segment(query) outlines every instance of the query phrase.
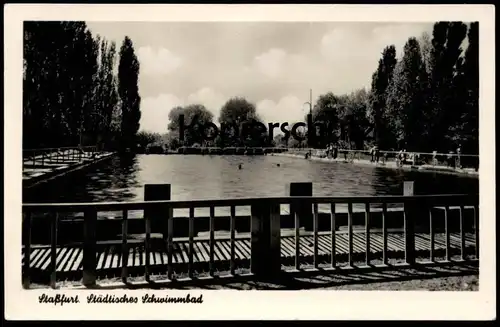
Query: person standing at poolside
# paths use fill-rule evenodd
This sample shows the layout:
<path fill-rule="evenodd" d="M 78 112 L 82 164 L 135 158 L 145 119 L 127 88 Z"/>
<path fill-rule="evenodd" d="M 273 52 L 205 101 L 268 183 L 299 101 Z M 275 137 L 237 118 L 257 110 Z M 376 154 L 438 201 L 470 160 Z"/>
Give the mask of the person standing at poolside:
<path fill-rule="evenodd" d="M 329 158 L 331 154 L 331 144 L 328 144 L 326 148 L 326 158 Z"/>
<path fill-rule="evenodd" d="M 378 146 L 376 145 L 374 146 L 375 158 L 375 162 L 378 163 L 379 161 L 380 156 L 380 152 Z"/>
<path fill-rule="evenodd" d="M 457 148 L 456 153 L 457 151 L 456 164 L 456 168 L 461 168 L 461 162 L 460 157 L 461 153 L 461 149 L 460 144 Z"/>
<path fill-rule="evenodd" d="M 388 157 L 388 153 L 386 152 L 384 152 L 383 157 L 383 164 L 385 165 L 387 161 Z"/>
<path fill-rule="evenodd" d="M 402 166 L 403 162 L 403 151 L 402 149 L 398 152 L 397 159 L 397 166 L 400 167 Z"/>

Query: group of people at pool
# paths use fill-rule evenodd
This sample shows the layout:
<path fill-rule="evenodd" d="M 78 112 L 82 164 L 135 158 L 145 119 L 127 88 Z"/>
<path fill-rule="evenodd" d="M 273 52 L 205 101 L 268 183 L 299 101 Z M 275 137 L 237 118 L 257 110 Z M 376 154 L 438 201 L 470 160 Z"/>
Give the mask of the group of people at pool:
<path fill-rule="evenodd" d="M 409 152 L 405 149 L 401 149 L 397 153 L 393 150 L 389 151 L 380 151 L 377 145 L 370 147 L 369 153 L 370 157 L 370 162 L 378 164 L 379 163 L 385 165 L 388 159 L 389 153 L 395 153 L 395 159 L 397 167 L 403 167 L 403 165 L 408 165 L 415 166 L 426 163 L 426 160 L 423 160 L 421 153 Z M 337 159 L 339 152 L 343 153 L 345 162 L 353 162 L 357 155 L 365 151 L 347 150 L 341 149 L 333 143 L 328 145 L 324 151 L 318 150 L 319 152 L 317 156 L 321 158 L 326 158 Z M 457 168 L 461 168 L 460 159 L 461 149 L 458 147 L 455 154 L 452 150 L 446 155 L 445 162 L 448 167 Z M 439 163 L 437 151 L 433 151 L 431 162 L 427 161 L 427 163 L 434 165 L 438 165 Z M 305 154 L 305 159 L 309 159 L 313 156 L 311 148 Z M 239 163 L 238 169 L 243 169 L 243 164 Z M 274 166 L 280 167 L 279 162 Z M 359 156 L 358 159 L 362 159 Z"/>
<path fill-rule="evenodd" d="M 396 165 L 399 167 L 403 167 L 403 165 L 410 165 L 414 166 L 426 163 L 426 162 L 434 165 L 438 165 L 440 161 L 444 161 L 448 167 L 457 168 L 461 168 L 460 159 L 461 150 L 459 145 L 456 152 L 450 151 L 444 159 L 444 155 L 439 161 L 437 151 L 433 151 L 431 162 L 424 160 L 421 153 L 413 152 L 407 152 L 407 150 L 403 148 L 397 152 L 392 149 L 389 151 L 380 151 L 376 144 L 369 149 L 370 162 L 378 164 L 378 163 L 385 164 L 389 156 L 395 157 Z M 337 159 L 340 151 L 344 156 L 344 161 L 353 162 L 355 158 L 361 159 L 360 155 L 363 151 L 339 149 L 337 145 L 332 143 L 327 146 L 325 150 L 321 151 L 321 149 L 317 155 L 321 158 L 326 158 Z M 310 149 L 305 155 L 305 159 L 308 159 L 312 157 L 312 152 Z"/>

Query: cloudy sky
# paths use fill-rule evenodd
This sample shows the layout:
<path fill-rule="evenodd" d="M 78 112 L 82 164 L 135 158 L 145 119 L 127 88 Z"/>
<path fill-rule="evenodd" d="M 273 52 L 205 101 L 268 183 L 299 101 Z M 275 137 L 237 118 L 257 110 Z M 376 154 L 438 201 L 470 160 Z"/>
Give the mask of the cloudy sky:
<path fill-rule="evenodd" d="M 91 31 L 116 42 L 118 47 L 126 34 L 132 39 L 141 65 L 140 71 L 139 88 L 142 99 L 141 108 L 141 130 L 164 133 L 168 123 L 168 113 L 175 106 L 196 103 L 204 104 L 217 118 L 219 110 L 226 100 L 234 96 L 243 96 L 255 104 L 258 112 L 266 122 L 290 122 L 301 120 L 308 107 L 303 103 L 309 100 L 309 88 L 313 89 L 313 100 L 322 93 L 330 91 L 340 94 L 347 93 L 359 88 L 369 88 L 372 74 L 376 69 L 383 47 L 395 44 L 399 56 L 407 39 L 412 36 L 419 37 L 423 32 L 432 33 L 432 23 L 411 24 L 391 23 L 349 23 L 331 22 L 325 23 L 281 22 L 277 23 L 191 22 L 187 23 L 169 22 L 108 22 L 87 22 Z"/>

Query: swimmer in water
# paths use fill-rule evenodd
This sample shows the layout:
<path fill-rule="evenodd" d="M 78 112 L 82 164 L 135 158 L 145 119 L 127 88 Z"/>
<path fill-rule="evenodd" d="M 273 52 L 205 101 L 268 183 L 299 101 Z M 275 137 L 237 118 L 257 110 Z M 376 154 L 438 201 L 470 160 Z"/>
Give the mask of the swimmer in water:
<path fill-rule="evenodd" d="M 239 168 L 241 171 L 242 167 L 242 164 L 239 164 L 238 166 L 238 170 Z"/>
<path fill-rule="evenodd" d="M 280 164 L 278 162 L 277 167 L 280 167 Z"/>

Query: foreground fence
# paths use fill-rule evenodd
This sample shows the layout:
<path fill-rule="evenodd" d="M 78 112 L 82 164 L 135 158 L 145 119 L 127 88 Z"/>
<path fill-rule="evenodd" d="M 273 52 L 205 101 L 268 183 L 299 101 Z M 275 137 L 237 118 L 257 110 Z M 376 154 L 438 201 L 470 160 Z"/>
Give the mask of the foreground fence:
<path fill-rule="evenodd" d="M 69 147 L 51 148 L 29 149 L 23 150 L 23 168 L 43 168 L 55 164 L 62 164 L 70 162 L 81 161 L 86 158 L 91 157 L 98 152 L 97 146 L 86 146 L 84 147 Z"/>
<path fill-rule="evenodd" d="M 131 271 L 142 273 L 147 281 L 151 281 L 151 276 L 160 270 L 167 281 L 177 280 L 183 276 L 190 280 L 198 278 L 201 270 L 207 268 L 208 278 L 216 278 L 222 263 L 228 263 L 229 277 L 245 274 L 238 269 L 242 262 L 249 261 L 249 274 L 257 278 L 274 278 L 284 271 L 291 272 L 320 269 L 338 269 L 344 262 L 346 267 L 359 267 L 369 269 L 378 257 L 382 266 L 403 264 L 408 265 L 421 264 L 417 257 L 426 256 L 425 264 L 435 264 L 439 258 L 448 263 L 456 253 L 464 261 L 479 260 L 479 195 L 425 195 L 334 197 L 291 196 L 280 197 L 179 201 L 157 200 L 165 195 L 149 196 L 150 201 L 121 203 L 23 204 L 23 284 L 27 289 L 31 282 L 45 273 L 51 286 L 55 287 L 58 276 L 72 272 L 83 279 L 83 284 L 90 287 L 95 285 L 101 269 L 106 276 L 113 270 L 127 284 Z M 69 212 L 84 213 L 78 229 L 65 242 L 60 242 L 59 228 L 64 215 Z M 32 228 L 40 218 L 49 224 L 50 238 L 49 245 L 32 244 L 32 234 L 38 231 Z M 98 235 L 110 221 L 122 229 L 117 234 L 121 239 L 109 235 L 100 241 Z M 248 234 L 239 223 L 243 218 L 237 214 L 240 207 L 250 207 Z M 225 236 L 216 235 L 220 219 L 228 223 L 229 230 Z M 99 212 L 121 212 L 121 216 L 114 219 L 98 219 Z M 311 183 L 292 183 L 291 188 L 295 188 L 295 194 L 312 187 Z M 207 220 L 195 216 L 195 209 L 208 208 Z M 228 208 L 229 216 L 217 217 L 215 211 L 219 208 Z M 187 217 L 174 217 L 174 210 L 187 209 Z M 130 212 L 143 211 L 142 219 L 130 218 Z M 130 238 L 130 228 L 133 224 L 134 233 L 143 233 L 141 238 Z M 402 258 L 404 262 L 390 263 L 393 258 Z M 400 204 L 398 211 L 389 207 L 393 204 Z M 204 225 L 209 235 L 200 235 Z M 288 206 L 289 212 L 283 213 L 282 206 Z M 178 229 L 184 229 L 186 235 L 180 235 Z M 176 270 L 186 271 L 185 275 L 179 274 Z M 79 233 L 82 241 L 75 242 Z M 390 212 L 401 212 L 396 217 Z"/>

